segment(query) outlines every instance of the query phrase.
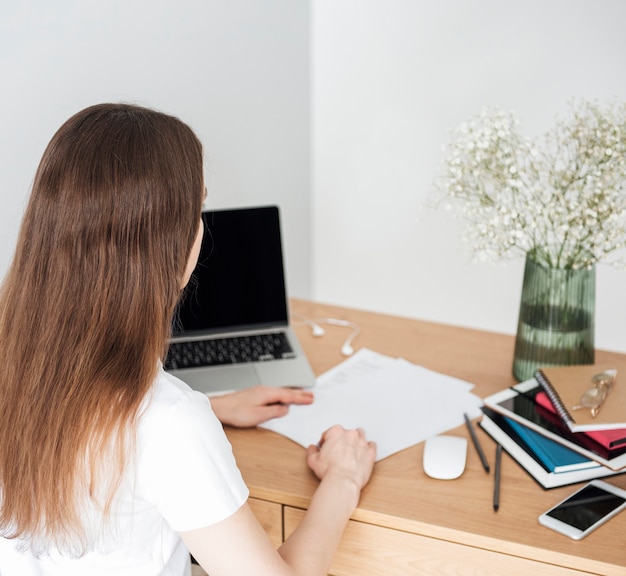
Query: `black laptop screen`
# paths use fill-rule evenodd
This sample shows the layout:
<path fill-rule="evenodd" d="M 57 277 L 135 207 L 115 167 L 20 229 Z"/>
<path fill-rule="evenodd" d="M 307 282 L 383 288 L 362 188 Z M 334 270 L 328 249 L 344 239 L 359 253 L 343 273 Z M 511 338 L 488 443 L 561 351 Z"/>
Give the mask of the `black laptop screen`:
<path fill-rule="evenodd" d="M 275 206 L 206 211 L 202 215 L 205 228 L 203 242 L 197 266 L 181 300 L 173 326 L 174 336 L 187 335 L 203 332 L 219 332 L 287 324 L 287 308 L 279 216 L 279 209 Z"/>

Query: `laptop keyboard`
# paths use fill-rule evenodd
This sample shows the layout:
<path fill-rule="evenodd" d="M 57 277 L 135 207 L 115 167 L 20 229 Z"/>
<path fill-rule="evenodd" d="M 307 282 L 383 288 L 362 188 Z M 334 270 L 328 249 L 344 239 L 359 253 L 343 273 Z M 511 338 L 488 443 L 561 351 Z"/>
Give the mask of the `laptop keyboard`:
<path fill-rule="evenodd" d="M 284 332 L 203 340 L 199 340 L 171 343 L 165 363 L 166 370 L 261 361 L 291 358 L 296 357 Z"/>

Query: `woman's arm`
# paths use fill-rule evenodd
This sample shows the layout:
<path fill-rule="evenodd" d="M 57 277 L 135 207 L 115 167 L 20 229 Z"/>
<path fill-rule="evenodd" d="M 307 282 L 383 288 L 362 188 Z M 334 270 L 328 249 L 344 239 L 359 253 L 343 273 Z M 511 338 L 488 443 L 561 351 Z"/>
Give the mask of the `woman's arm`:
<path fill-rule="evenodd" d="M 346 430 L 339 426 L 334 426 L 325 432 L 317 446 L 310 446 L 307 451 L 307 462 L 313 471 L 321 481 L 312 499 L 308 510 L 299 526 L 280 548 L 279 553 L 294 570 L 294 574 L 327 574 L 345 527 L 352 513 L 358 504 L 362 488 L 367 484 L 371 475 L 376 455 L 376 448 L 374 442 L 368 442 L 362 430 Z"/>
<path fill-rule="evenodd" d="M 251 388 L 210 398 L 211 405 L 215 414 L 223 424 L 244 428 L 253 427 L 268 420 L 286 415 L 290 404 L 311 404 L 313 400 L 313 393 L 304 389 L 276 388 L 265 386 L 257 386 Z"/>
<path fill-rule="evenodd" d="M 335 426 L 324 433 L 318 446 L 311 446 L 307 451 L 307 463 L 321 480 L 301 524 L 276 552 L 270 541 L 247 504 L 230 517 L 216 525 L 181 533 L 183 539 L 194 557 L 211 576 L 297 576 L 323 576 L 327 573 L 347 522 L 358 503 L 361 490 L 369 480 L 375 460 L 376 449 L 374 444 L 367 441 L 362 430 L 346 430 L 339 426 Z"/>

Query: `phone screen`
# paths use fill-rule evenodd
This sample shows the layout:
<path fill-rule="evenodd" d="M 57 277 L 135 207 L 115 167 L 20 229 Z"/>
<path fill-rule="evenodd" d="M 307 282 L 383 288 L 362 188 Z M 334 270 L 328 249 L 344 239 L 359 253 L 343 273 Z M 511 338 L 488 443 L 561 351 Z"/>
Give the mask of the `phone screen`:
<path fill-rule="evenodd" d="M 611 513 L 626 501 L 623 497 L 606 491 L 597 486 L 590 484 L 574 494 L 565 501 L 545 514 L 572 526 L 582 531 L 585 531 L 607 515 Z"/>

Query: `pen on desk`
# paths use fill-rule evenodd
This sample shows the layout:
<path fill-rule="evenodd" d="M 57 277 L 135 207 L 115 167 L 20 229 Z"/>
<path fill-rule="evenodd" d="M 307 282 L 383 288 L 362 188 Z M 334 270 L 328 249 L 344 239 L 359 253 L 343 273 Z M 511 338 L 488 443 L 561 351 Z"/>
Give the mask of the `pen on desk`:
<path fill-rule="evenodd" d="M 496 447 L 495 465 L 494 484 L 493 505 L 494 511 L 498 512 L 499 506 L 500 495 L 501 473 L 501 464 L 502 446 L 498 443 Z"/>
<path fill-rule="evenodd" d="M 475 432 L 468 415 L 464 413 L 465 422 L 476 450 L 478 453 L 482 463 L 483 467 L 488 474 L 490 470 L 489 465 L 484 453 L 481 445 Z"/>

